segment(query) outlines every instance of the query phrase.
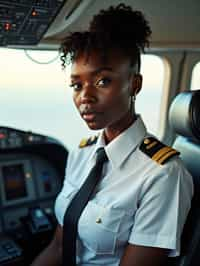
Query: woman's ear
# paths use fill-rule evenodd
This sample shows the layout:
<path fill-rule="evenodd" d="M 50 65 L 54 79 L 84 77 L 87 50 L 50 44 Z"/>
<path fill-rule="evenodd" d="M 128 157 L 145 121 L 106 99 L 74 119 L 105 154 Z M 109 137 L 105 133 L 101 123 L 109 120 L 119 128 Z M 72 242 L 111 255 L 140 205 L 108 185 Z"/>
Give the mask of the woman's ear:
<path fill-rule="evenodd" d="M 138 73 L 139 74 L 134 74 L 132 84 L 132 95 L 134 95 L 139 94 L 137 93 L 141 90 L 142 86 L 142 83 L 143 79 L 142 75 Z"/>

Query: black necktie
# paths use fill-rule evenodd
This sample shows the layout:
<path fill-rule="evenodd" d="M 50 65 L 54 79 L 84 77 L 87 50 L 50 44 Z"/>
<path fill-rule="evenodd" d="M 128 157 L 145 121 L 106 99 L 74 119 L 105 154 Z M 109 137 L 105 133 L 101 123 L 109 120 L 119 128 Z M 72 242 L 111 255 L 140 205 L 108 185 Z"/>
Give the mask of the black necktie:
<path fill-rule="evenodd" d="M 97 184 L 100 179 L 104 162 L 108 160 L 107 156 L 105 152 L 104 148 L 100 148 L 97 150 L 97 154 L 95 166 L 92 168 L 87 178 L 80 189 L 72 200 L 66 211 L 64 216 L 63 237 L 63 266 L 76 266 L 76 247 L 77 229 L 78 221 L 81 214 L 83 210 L 90 198 Z"/>

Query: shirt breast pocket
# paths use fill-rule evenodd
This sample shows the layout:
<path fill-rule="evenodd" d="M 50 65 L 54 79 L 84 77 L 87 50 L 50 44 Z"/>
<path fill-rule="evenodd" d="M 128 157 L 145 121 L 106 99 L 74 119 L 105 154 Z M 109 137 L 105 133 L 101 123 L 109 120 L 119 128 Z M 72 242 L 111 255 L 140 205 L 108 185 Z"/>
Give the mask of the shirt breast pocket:
<path fill-rule="evenodd" d="M 58 220 L 61 225 L 63 225 L 63 220 L 65 212 L 71 201 L 73 197 L 74 197 L 78 190 L 78 188 L 77 188 L 70 183 L 65 181 L 65 183 L 61 191 L 57 197 L 55 204 L 55 213 Z"/>
<path fill-rule="evenodd" d="M 83 245 L 89 249 L 97 254 L 113 254 L 115 250 L 117 236 L 119 232 L 119 228 L 123 217 L 124 216 L 124 212 L 120 210 L 101 206 L 93 202 L 89 202 L 83 212 L 80 218 L 79 222 L 78 231 L 80 239 Z"/>

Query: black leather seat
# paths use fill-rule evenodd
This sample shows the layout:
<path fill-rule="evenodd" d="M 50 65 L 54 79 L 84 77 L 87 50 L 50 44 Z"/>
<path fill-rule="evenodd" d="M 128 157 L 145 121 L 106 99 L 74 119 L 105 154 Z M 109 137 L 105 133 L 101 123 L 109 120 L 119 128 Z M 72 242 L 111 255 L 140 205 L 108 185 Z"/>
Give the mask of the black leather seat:
<path fill-rule="evenodd" d="M 194 196 L 192 202 L 192 206 L 190 211 L 183 231 L 182 238 L 182 244 L 181 253 L 180 257 L 169 259 L 168 265 L 170 266 L 174 265 L 179 266 L 200 266 L 200 90 L 193 91 L 183 92 L 177 95 L 171 105 L 169 115 L 169 120 L 172 127 L 177 135 L 173 147 L 181 152 L 181 157 L 187 168 L 190 172 L 193 178 L 194 184 Z"/>

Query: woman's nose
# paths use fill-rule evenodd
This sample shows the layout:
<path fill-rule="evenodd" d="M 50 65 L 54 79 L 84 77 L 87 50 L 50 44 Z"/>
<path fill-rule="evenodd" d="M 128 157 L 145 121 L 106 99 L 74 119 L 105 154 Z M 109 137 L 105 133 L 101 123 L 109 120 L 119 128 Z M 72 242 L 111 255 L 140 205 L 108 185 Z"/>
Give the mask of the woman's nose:
<path fill-rule="evenodd" d="M 85 83 L 81 92 L 81 103 L 94 103 L 96 101 L 95 88 L 92 84 L 86 83 L 86 85 Z"/>

